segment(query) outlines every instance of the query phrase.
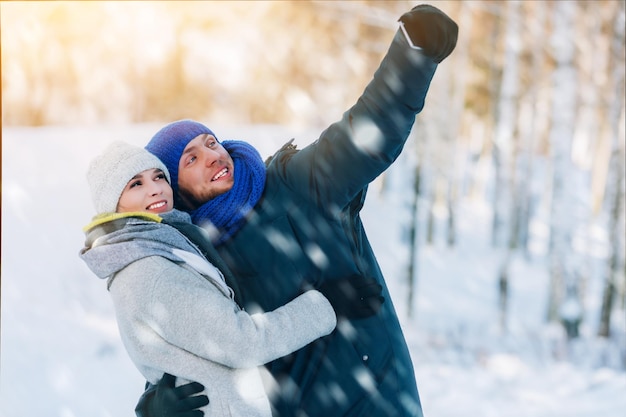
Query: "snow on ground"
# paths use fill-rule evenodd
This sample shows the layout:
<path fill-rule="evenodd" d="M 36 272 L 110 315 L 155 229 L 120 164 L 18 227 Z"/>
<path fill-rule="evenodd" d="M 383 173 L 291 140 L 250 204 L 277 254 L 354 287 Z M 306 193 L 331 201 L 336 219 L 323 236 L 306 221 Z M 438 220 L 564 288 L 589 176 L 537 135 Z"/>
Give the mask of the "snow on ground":
<path fill-rule="evenodd" d="M 592 338 L 597 320 L 591 313 L 580 341 L 567 345 L 560 328 L 543 324 L 547 276 L 542 256 L 513 258 L 509 331 L 503 335 L 498 325 L 496 275 L 501 255 L 490 248 L 488 234 L 489 208 L 484 201 L 460 201 L 458 224 L 459 236 L 456 248 L 447 248 L 440 238 L 431 248 L 421 244 L 414 316 L 408 319 L 406 276 L 407 263 L 405 186 L 402 157 L 390 171 L 391 186 L 381 194 L 376 183 L 371 187 L 363 214 L 365 226 L 386 276 L 410 347 L 426 417 L 623 417 L 626 407 L 625 334 L 609 342 Z M 135 125 L 112 127 L 87 127 L 5 128 L 2 133 L 2 249 L 0 417 L 130 417 L 145 382 L 126 355 L 117 332 L 113 310 L 103 282 L 94 277 L 77 256 L 83 241 L 82 228 L 93 215 L 85 178 L 88 161 L 110 141 L 120 139 L 143 146 L 160 125 Z M 221 139 L 249 139 L 265 157 L 292 136 L 301 147 L 318 134 L 268 126 L 211 126 Z M 624 329 L 624 317 L 616 317 L 618 329 Z M 590 289 L 597 292 L 600 286 L 591 282 Z"/>

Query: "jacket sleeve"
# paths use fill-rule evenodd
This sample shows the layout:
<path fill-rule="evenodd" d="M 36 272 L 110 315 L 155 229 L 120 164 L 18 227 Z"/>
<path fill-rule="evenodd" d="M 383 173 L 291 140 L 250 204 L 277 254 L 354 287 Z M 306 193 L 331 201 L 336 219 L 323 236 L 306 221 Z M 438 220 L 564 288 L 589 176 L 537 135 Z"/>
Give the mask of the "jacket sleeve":
<path fill-rule="evenodd" d="M 336 204 L 343 208 L 364 188 L 387 168 L 398 157 L 411 130 L 416 116 L 423 108 L 426 95 L 438 64 L 421 52 L 410 47 L 402 31 L 398 30 L 382 62 L 357 102 L 343 115 L 342 119 L 325 130 L 317 141 L 284 159 L 278 172 L 284 182 L 294 191 L 309 193 L 320 207 L 329 207 Z M 274 163 L 280 163 L 280 158 L 275 158 Z"/>
<path fill-rule="evenodd" d="M 235 303 L 223 294 L 211 283 L 198 274 L 160 257 L 150 257 L 134 262 L 117 275 L 110 289 L 118 312 L 118 320 L 132 320 L 151 330 L 157 339 L 206 359 L 233 368 L 244 368 L 258 366 L 291 353 L 318 338 L 331 333 L 336 324 L 336 316 L 328 300 L 318 291 L 308 291 L 285 305 L 271 312 L 251 314 L 239 309 Z"/>

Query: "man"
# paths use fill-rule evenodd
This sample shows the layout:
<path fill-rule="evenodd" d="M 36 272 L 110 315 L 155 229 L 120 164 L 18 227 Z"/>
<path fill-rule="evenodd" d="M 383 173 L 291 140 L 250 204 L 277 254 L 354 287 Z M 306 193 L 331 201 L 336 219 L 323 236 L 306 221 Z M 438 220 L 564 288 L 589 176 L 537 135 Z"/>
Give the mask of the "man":
<path fill-rule="evenodd" d="M 266 365 L 278 385 L 269 392 L 275 416 L 318 417 L 363 417 L 423 416 L 409 352 L 384 280 L 359 218 L 368 184 L 384 171 L 400 154 L 418 113 L 422 110 L 426 94 L 438 64 L 450 54 L 456 45 L 458 27 L 447 15 L 432 6 L 421 5 L 400 17 L 401 26 L 379 68 L 358 101 L 314 143 L 298 151 L 291 145 L 283 147 L 264 166 L 258 153 L 246 142 L 232 141 L 219 142 L 214 133 L 202 124 L 187 120 L 176 122 L 162 128 L 145 147 L 162 160 L 170 171 L 177 206 L 190 212 L 193 221 L 209 230 L 219 253 L 233 272 L 240 301 L 247 310 L 272 310 L 292 299 L 308 285 L 315 287 L 334 279 L 352 275 L 355 283 L 372 276 L 382 285 L 385 302 L 377 315 L 362 320 L 342 320 L 335 332 L 286 357 Z M 160 411 L 172 406 L 173 401 L 190 394 L 177 392 L 168 404 L 167 395 L 144 396 L 141 401 L 154 411 L 149 417 L 174 416 Z"/>

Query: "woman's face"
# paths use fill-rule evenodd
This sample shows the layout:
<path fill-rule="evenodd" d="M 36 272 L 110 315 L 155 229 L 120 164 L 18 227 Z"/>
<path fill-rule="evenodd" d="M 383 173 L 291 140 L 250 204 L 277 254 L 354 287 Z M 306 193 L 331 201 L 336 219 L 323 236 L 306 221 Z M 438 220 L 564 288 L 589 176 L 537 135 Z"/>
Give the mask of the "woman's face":
<path fill-rule="evenodd" d="M 173 191 L 166 178 L 165 174 L 159 169 L 148 169 L 136 175 L 128 182 L 123 191 L 118 202 L 116 212 L 122 213 L 127 212 L 148 212 L 157 214 L 167 212 L 172 210 L 174 205 L 173 200 Z"/>

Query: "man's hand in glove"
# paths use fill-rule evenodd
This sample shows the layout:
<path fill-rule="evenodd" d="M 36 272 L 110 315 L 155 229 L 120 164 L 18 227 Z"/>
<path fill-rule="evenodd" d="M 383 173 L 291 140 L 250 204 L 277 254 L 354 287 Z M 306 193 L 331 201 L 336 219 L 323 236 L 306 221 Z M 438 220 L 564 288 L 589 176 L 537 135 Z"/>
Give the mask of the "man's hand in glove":
<path fill-rule="evenodd" d="M 194 395 L 204 390 L 204 386 L 200 383 L 194 382 L 176 387 L 175 384 L 176 377 L 166 373 L 156 386 L 153 386 L 144 393 L 135 409 L 137 417 L 204 417 L 204 412 L 196 409 L 208 404 L 210 399 L 205 395 Z"/>
<path fill-rule="evenodd" d="M 378 313 L 384 301 L 382 294 L 382 287 L 375 279 L 359 275 L 354 275 L 343 278 L 325 280 L 317 289 L 327 298 L 334 309 L 338 318 L 357 319 L 366 318 Z"/>
<path fill-rule="evenodd" d="M 402 28 L 410 43 L 414 47 L 418 47 L 423 50 L 424 54 L 433 59 L 434 62 L 439 63 L 445 59 L 454 49 L 456 45 L 458 34 L 458 25 L 444 13 L 440 10 L 430 5 L 418 5 L 408 12 L 402 15 L 399 20 L 401 22 Z"/>

